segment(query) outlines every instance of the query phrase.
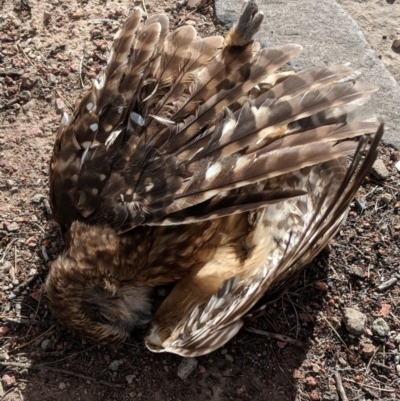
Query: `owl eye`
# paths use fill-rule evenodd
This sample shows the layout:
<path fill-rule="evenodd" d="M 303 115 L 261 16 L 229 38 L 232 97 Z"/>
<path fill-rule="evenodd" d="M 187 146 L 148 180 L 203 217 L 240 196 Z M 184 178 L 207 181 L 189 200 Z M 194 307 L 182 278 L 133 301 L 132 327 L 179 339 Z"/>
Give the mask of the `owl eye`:
<path fill-rule="evenodd" d="M 138 313 L 138 319 L 137 324 L 139 325 L 143 325 L 147 324 L 152 320 L 153 316 L 153 315 L 150 311 L 142 310 Z"/>

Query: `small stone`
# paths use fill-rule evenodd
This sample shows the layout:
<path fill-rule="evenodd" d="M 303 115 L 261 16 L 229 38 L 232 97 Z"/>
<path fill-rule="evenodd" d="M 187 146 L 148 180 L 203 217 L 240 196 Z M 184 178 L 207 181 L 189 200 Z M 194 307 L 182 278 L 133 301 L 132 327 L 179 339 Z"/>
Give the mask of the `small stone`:
<path fill-rule="evenodd" d="M 6 185 L 8 189 L 10 189 L 15 185 L 13 181 L 8 179 L 4 182 L 6 182 Z"/>
<path fill-rule="evenodd" d="M 66 385 L 64 382 L 60 382 L 58 386 L 59 389 L 61 390 L 65 390 L 67 386 Z"/>
<path fill-rule="evenodd" d="M 392 195 L 391 195 L 388 193 L 384 193 L 383 195 L 382 193 L 380 200 L 387 205 L 389 205 L 391 203 L 392 199 Z"/>
<path fill-rule="evenodd" d="M 52 348 L 52 341 L 50 339 L 46 339 L 41 342 L 41 346 L 42 350 L 46 352 L 51 350 Z"/>
<path fill-rule="evenodd" d="M 365 344 L 362 350 L 362 351 L 366 357 L 371 357 L 375 352 L 375 346 L 372 344 Z"/>
<path fill-rule="evenodd" d="M 198 362 L 196 358 L 183 358 L 178 368 L 178 372 L 177 374 L 180 379 L 185 380 L 186 380 L 191 373 L 195 370 L 198 364 Z"/>
<path fill-rule="evenodd" d="M 114 360 L 114 361 L 110 363 L 109 368 L 112 371 L 116 372 L 118 369 L 120 365 L 120 361 L 118 360 Z"/>
<path fill-rule="evenodd" d="M 313 376 L 309 376 L 305 378 L 305 384 L 311 387 L 316 387 L 317 385 L 317 381 Z"/>
<path fill-rule="evenodd" d="M 320 394 L 318 390 L 312 390 L 310 393 L 310 400 L 313 401 L 318 401 L 322 398 L 320 398 Z"/>
<path fill-rule="evenodd" d="M 349 333 L 360 336 L 364 330 L 367 318 L 364 314 L 357 310 L 352 308 L 344 308 L 343 313 L 343 317 L 344 323 Z"/>
<path fill-rule="evenodd" d="M 12 263 L 9 261 L 5 261 L 0 267 L 0 271 L 1 271 L 5 273 L 9 273 L 8 272 L 12 267 Z"/>
<path fill-rule="evenodd" d="M 14 193 L 18 192 L 18 187 L 12 187 L 10 190 L 11 194 L 15 194 Z"/>
<path fill-rule="evenodd" d="M 292 375 L 293 379 L 297 380 L 301 378 L 301 373 L 299 369 L 294 369 L 292 373 Z"/>
<path fill-rule="evenodd" d="M 9 360 L 10 357 L 9 356 L 7 352 L 5 351 L 0 351 L 0 361 L 4 361 Z"/>
<path fill-rule="evenodd" d="M 30 110 L 31 110 L 34 105 L 35 107 L 36 102 L 35 100 L 31 100 L 22 106 L 22 110 L 26 113 Z"/>
<path fill-rule="evenodd" d="M 135 377 L 135 375 L 128 375 L 126 376 L 125 377 L 125 378 L 128 383 L 128 384 L 132 384 L 133 381 Z"/>
<path fill-rule="evenodd" d="M 233 356 L 229 354 L 226 354 L 225 356 L 225 360 L 227 360 L 227 361 L 232 363 L 234 360 Z"/>
<path fill-rule="evenodd" d="M 400 47 L 400 39 L 394 39 L 392 43 L 392 46 L 397 49 L 399 49 Z"/>
<path fill-rule="evenodd" d="M 377 159 L 374 163 L 371 169 L 371 172 L 376 178 L 384 180 L 385 179 L 389 177 L 389 172 L 381 159 Z"/>
<path fill-rule="evenodd" d="M 16 383 L 16 381 L 15 376 L 6 374 L 2 376 L 2 384 L 4 389 L 7 389 L 15 385 Z"/>
<path fill-rule="evenodd" d="M 400 161 L 398 161 L 395 165 L 396 170 L 399 172 L 400 172 Z"/>
<path fill-rule="evenodd" d="M 6 335 L 9 330 L 9 328 L 5 326 L 1 326 L 0 329 L 0 336 L 2 336 Z"/>
<path fill-rule="evenodd" d="M 7 230 L 9 232 L 14 232 L 19 230 L 19 226 L 16 222 L 12 222 L 12 223 L 8 225 Z"/>
<path fill-rule="evenodd" d="M 325 282 L 321 281 L 316 281 L 318 282 L 315 282 L 313 286 L 318 290 L 324 292 L 328 291 L 329 287 L 328 286 Z"/>
<path fill-rule="evenodd" d="M 43 21 L 44 25 L 47 25 L 50 21 L 51 17 L 51 13 L 47 11 L 44 11 L 43 16 Z"/>
<path fill-rule="evenodd" d="M 37 78 L 37 77 L 32 74 L 23 74 L 21 78 L 21 88 L 24 89 L 30 89 L 34 87 L 38 79 Z"/>
<path fill-rule="evenodd" d="M 46 198 L 46 196 L 42 194 L 35 194 L 32 198 L 32 202 L 35 203 L 39 203 L 43 200 L 42 199 Z"/>
<path fill-rule="evenodd" d="M 204 366 L 200 365 L 199 365 L 198 369 L 199 367 L 199 371 L 202 375 L 203 374 L 206 372 L 206 368 Z"/>
<path fill-rule="evenodd" d="M 361 279 L 364 279 L 364 273 L 363 269 L 359 266 L 351 266 L 350 270 L 350 274 L 357 277 Z"/>
<path fill-rule="evenodd" d="M 333 391 L 324 392 L 323 396 L 322 401 L 338 401 L 339 399 L 337 392 L 335 390 L 331 390 Z"/>
<path fill-rule="evenodd" d="M 373 333 L 377 336 L 381 337 L 385 337 L 389 334 L 390 328 L 386 322 L 383 318 L 379 318 L 373 321 L 371 328 Z"/>
<path fill-rule="evenodd" d="M 204 6 L 206 4 L 207 0 L 188 0 L 187 4 L 187 8 L 190 9 L 200 8 Z"/>

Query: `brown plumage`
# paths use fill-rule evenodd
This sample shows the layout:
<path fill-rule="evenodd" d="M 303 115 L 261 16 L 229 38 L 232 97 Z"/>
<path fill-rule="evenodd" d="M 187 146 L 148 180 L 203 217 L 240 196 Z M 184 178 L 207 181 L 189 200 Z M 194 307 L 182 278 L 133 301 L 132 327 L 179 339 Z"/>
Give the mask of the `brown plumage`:
<path fill-rule="evenodd" d="M 221 346 L 237 333 L 251 309 L 264 294 L 271 295 L 287 288 L 295 276 L 326 244 L 346 218 L 348 206 L 375 158 L 383 130 L 361 103 L 377 89 L 371 84 L 344 80 L 352 69 L 343 66 L 315 67 L 296 74 L 274 72 L 302 51 L 300 46 L 291 44 L 263 50 L 253 38 L 263 19 L 254 1 L 249 1 L 244 7 L 238 23 L 224 39 L 217 36 L 200 40 L 193 27 L 185 26 L 168 33 L 168 18 L 164 15 L 154 15 L 142 23 L 139 8 L 130 16 L 116 36 L 107 65 L 80 103 L 71 119 L 64 112 L 54 148 L 50 171 L 50 197 L 55 218 L 60 224 L 67 248 L 52 265 L 47 281 L 47 291 L 52 311 L 60 322 L 90 341 L 107 344 L 123 341 L 137 325 L 151 320 L 151 291 L 157 286 L 173 282 L 177 285 L 155 313 L 146 340 L 147 348 L 158 353 L 166 351 L 188 356 L 205 354 Z M 367 134 L 377 132 L 369 146 Z"/>

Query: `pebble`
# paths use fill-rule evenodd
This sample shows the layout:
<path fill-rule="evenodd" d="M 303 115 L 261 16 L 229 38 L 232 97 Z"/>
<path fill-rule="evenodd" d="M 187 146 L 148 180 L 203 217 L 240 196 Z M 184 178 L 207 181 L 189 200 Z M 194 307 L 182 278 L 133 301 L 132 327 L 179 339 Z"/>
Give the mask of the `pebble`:
<path fill-rule="evenodd" d="M 5 390 L 15 385 L 16 383 L 16 381 L 15 376 L 10 375 L 6 374 L 2 376 L 2 384 Z"/>
<path fill-rule="evenodd" d="M 44 25 L 47 25 L 50 21 L 51 17 L 51 13 L 47 11 L 44 11 L 43 16 L 43 21 Z"/>
<path fill-rule="evenodd" d="M 339 401 L 339 397 L 336 391 L 337 390 L 334 390 L 325 392 L 324 393 L 322 400 L 323 401 Z"/>
<path fill-rule="evenodd" d="M 14 222 L 10 223 L 6 228 L 6 230 L 9 232 L 14 232 L 19 230 L 19 226 L 18 223 Z"/>
<path fill-rule="evenodd" d="M 128 383 L 128 384 L 132 384 L 133 380 L 135 377 L 135 375 L 128 375 L 126 376 L 125 377 L 125 378 Z"/>
<path fill-rule="evenodd" d="M 4 273 L 8 273 L 8 272 L 12 267 L 12 263 L 10 261 L 6 261 L 3 263 L 4 264 L 0 266 L 0 270 L 4 272 Z"/>
<path fill-rule="evenodd" d="M 5 326 L 1 326 L 0 329 L 0 336 L 2 336 L 6 335 L 9 330 L 9 328 Z"/>
<path fill-rule="evenodd" d="M 38 79 L 37 78 L 37 77 L 32 74 L 23 74 L 21 78 L 21 88 L 26 89 L 30 89 L 34 87 Z"/>
<path fill-rule="evenodd" d="M 361 335 L 364 330 L 367 318 L 365 314 L 355 309 L 351 308 L 344 308 L 343 313 L 343 320 L 346 327 L 349 333 L 356 335 Z"/>
<path fill-rule="evenodd" d="M 198 364 L 198 362 L 196 358 L 183 358 L 178 368 L 178 372 L 177 374 L 180 379 L 185 380 L 186 380 L 191 373 L 195 370 Z"/>
<path fill-rule="evenodd" d="M 374 163 L 371 169 L 371 173 L 377 178 L 382 180 L 388 178 L 389 176 L 389 172 L 381 159 L 377 159 Z"/>
<path fill-rule="evenodd" d="M 29 111 L 34 105 L 35 107 L 35 100 L 30 100 L 30 101 L 23 105 L 22 104 L 22 109 L 25 113 Z"/>
<path fill-rule="evenodd" d="M 398 161 L 395 165 L 396 170 L 399 172 L 400 172 L 400 161 Z"/>
<path fill-rule="evenodd" d="M 385 337 L 389 334 L 390 328 L 386 322 L 383 318 L 379 318 L 375 320 L 374 320 L 371 327 L 373 333 L 378 336 L 381 337 Z"/>
<path fill-rule="evenodd" d="M 64 382 L 60 382 L 58 386 L 59 389 L 61 390 L 65 390 L 66 388 L 66 384 Z"/>
<path fill-rule="evenodd" d="M 392 46 L 397 49 L 399 49 L 400 47 L 400 39 L 394 39 L 392 43 Z"/>
<path fill-rule="evenodd" d="M 365 356 L 370 357 L 375 354 L 375 346 L 372 344 L 365 344 L 362 350 Z"/>
<path fill-rule="evenodd" d="M 309 376 L 305 378 L 305 384 L 311 387 L 316 387 L 317 385 L 317 381 L 313 376 Z"/>
<path fill-rule="evenodd" d="M 5 351 L 1 351 L 0 354 L 0 361 L 5 361 L 9 359 L 9 356 L 7 352 Z"/>
<path fill-rule="evenodd" d="M 234 360 L 233 356 L 229 354 L 226 354 L 225 356 L 225 360 L 227 360 L 229 362 L 233 362 Z"/>
<path fill-rule="evenodd" d="M 110 363 L 109 368 L 112 371 L 116 372 L 118 369 L 120 365 L 120 361 L 118 360 L 114 360 L 114 361 Z"/>
<path fill-rule="evenodd" d="M 310 400 L 313 401 L 319 401 L 321 399 L 320 394 L 318 390 L 312 390 L 310 393 Z"/>
<path fill-rule="evenodd" d="M 389 193 L 385 193 L 381 195 L 381 201 L 387 205 L 389 205 L 390 204 L 392 199 L 392 195 L 389 194 Z"/>
<path fill-rule="evenodd" d="M 187 4 L 187 8 L 189 9 L 193 9 L 204 6 L 206 4 L 206 0 L 188 0 Z"/>
<path fill-rule="evenodd" d="M 46 339 L 41 342 L 41 347 L 45 352 L 51 350 L 52 346 L 52 341 L 50 339 Z"/>
<path fill-rule="evenodd" d="M 352 266 L 350 269 L 350 274 L 357 277 L 361 279 L 364 279 L 364 273 L 363 269 L 359 266 Z"/>
<path fill-rule="evenodd" d="M 36 203 L 40 203 L 42 200 L 42 199 L 46 198 L 46 196 L 42 194 L 35 194 L 32 198 L 32 202 Z"/>

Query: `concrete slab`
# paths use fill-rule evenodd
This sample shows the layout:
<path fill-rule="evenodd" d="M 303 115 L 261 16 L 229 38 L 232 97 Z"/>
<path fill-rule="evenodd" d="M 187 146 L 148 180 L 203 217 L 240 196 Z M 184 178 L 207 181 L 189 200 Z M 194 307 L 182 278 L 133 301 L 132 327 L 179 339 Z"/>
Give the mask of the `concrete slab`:
<path fill-rule="evenodd" d="M 259 9 L 264 12 L 265 16 L 263 24 L 257 38 L 265 47 L 287 43 L 297 43 L 304 47 L 303 53 L 290 64 L 297 71 L 315 65 L 326 65 L 348 63 L 357 73 L 361 79 L 376 84 L 380 89 L 378 93 L 374 94 L 369 104 L 376 112 L 378 116 L 385 124 L 386 131 L 384 137 L 385 143 L 400 149 L 400 86 L 371 48 L 358 25 L 344 9 L 334 0 L 258 0 Z M 236 21 L 242 6 L 242 0 L 215 0 L 215 10 L 216 20 L 223 25 L 230 26 Z"/>

